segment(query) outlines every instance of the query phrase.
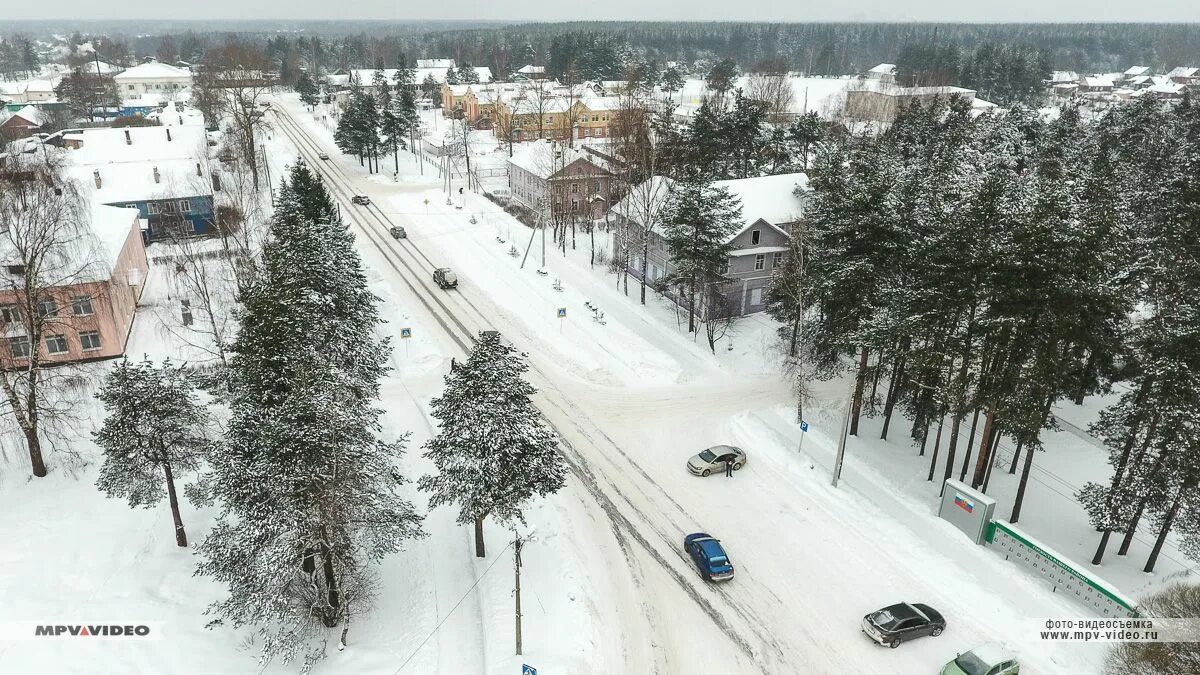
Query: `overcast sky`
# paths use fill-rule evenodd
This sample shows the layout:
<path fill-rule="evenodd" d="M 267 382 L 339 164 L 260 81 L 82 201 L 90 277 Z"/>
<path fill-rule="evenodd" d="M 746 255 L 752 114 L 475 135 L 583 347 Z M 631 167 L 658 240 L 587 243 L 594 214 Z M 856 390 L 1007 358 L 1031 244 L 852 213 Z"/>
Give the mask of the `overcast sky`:
<path fill-rule="evenodd" d="M 48 0 L 40 2 L 5 0 L 3 13 L 10 19 L 375 19 L 395 20 L 462 19 L 514 21 L 529 20 L 551 21 L 605 19 L 668 20 L 807 21 L 967 21 L 976 22 L 1127 21 L 1200 22 L 1200 0 L 1142 0 L 1134 2 L 1116 2 L 1101 0 L 822 0 L 356 0 L 163 0 Z"/>

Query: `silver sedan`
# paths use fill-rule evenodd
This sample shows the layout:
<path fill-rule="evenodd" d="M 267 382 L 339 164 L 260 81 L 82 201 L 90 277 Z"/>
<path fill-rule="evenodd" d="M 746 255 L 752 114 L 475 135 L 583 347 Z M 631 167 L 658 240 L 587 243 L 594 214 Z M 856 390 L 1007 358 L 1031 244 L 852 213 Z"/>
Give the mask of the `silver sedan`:
<path fill-rule="evenodd" d="M 687 465 L 688 471 L 694 475 L 706 477 L 714 473 L 725 471 L 727 464 L 731 464 L 733 470 L 740 470 L 747 461 L 747 455 L 739 448 L 726 445 L 717 445 L 702 451 L 688 460 Z"/>

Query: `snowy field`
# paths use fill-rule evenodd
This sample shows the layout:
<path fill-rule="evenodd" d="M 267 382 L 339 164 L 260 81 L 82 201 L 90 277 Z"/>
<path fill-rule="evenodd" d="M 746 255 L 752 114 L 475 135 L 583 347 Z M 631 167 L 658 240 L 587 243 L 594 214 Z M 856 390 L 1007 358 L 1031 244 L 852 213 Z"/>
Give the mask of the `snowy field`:
<path fill-rule="evenodd" d="M 778 374 L 772 322 L 762 315 L 742 320 L 714 354 L 680 328 L 673 306 L 653 294 L 640 306 L 634 281 L 627 297 L 601 265 L 589 267 L 590 241 L 584 233 L 564 257 L 548 242 L 543 276 L 540 238 L 480 195 L 441 190 L 436 168 L 402 152 L 394 179 L 392 157 L 382 158 L 383 175 L 372 175 L 332 146 L 332 126 L 286 95 L 274 102 L 287 113 L 267 139 L 274 177 L 301 151 L 341 190 L 370 194 L 375 205 L 361 212 L 335 191 L 356 235 L 393 342 L 392 372 L 383 385 L 386 437 L 412 432 L 403 466 L 410 479 L 432 470 L 419 448 L 432 432 L 428 407 L 460 346 L 395 261 L 419 249 L 429 265 L 454 267 L 461 281 L 445 302 L 462 311 L 470 328 L 495 328 L 529 355 L 544 410 L 583 465 L 562 492 L 531 507 L 522 575 L 525 657 L 514 657 L 511 532 L 487 523 L 488 557 L 474 558 L 469 528 L 457 525 L 449 508 L 427 513 L 427 534 L 380 567 L 380 596 L 371 614 L 352 625 L 347 649 L 318 664 L 316 673 L 517 673 L 524 662 L 544 673 L 926 673 L 982 642 L 1004 642 L 1029 673 L 1099 673 L 1105 647 L 1040 642 L 1036 618 L 1085 616 L 1084 610 L 934 517 L 937 488 L 923 481 L 927 465 L 905 441 L 907 424 L 895 423 L 891 442 L 877 442 L 879 420 L 865 418 L 861 439 L 850 439 L 843 481 L 836 490 L 828 484 L 846 382 L 817 383 L 807 418 L 813 430 L 803 437 L 796 428 L 790 387 Z M 94 404 L 91 425 L 74 430 L 75 465 L 52 453 L 51 477 L 34 482 L 24 476 L 21 445 L 9 434 L 0 446 L 0 531 L 20 534 L 20 546 L 0 548 L 1 620 L 161 622 L 164 636 L 156 641 L 66 643 L 53 652 L 34 641 L 0 641 L 0 673 L 255 673 L 256 646 L 232 627 L 205 630 L 204 608 L 224 590 L 193 573 L 193 553 L 174 547 L 168 507 L 132 511 L 95 490 L 96 452 L 88 437 L 101 420 Z M 1058 476 L 1068 461 L 1106 477 L 1103 454 L 1083 433 L 1055 432 L 1037 462 L 1021 526 L 1063 552 L 1086 561 L 1096 540 Z M 950 623 L 944 635 L 889 650 L 874 645 L 858 631 L 863 614 L 898 601 L 925 602 L 941 610 Z M 684 534 L 702 530 L 721 538 L 738 569 L 737 578 L 722 587 L 701 582 L 679 548 Z M 151 275 L 129 355 L 177 353 L 178 346 L 154 323 L 173 310 L 164 280 Z M 1111 556 L 1099 573 L 1135 597 L 1185 567 L 1173 547 L 1153 578 L 1139 574 L 1145 543 L 1138 541 L 1128 561 Z M 718 442 L 746 448 L 750 463 L 732 479 L 692 477 L 683 466 L 688 456 Z M 184 504 L 183 519 L 194 542 L 211 526 L 215 514 Z M 1004 517 L 1016 481 L 998 468 L 992 483 Z M 1083 428 L 1098 404 L 1064 407 L 1057 415 Z M 382 217 L 406 228 L 410 242 L 395 242 L 380 233 Z M 421 508 L 426 500 L 410 484 L 408 496 Z M 596 322 L 587 304 L 600 307 L 606 321 Z M 399 340 L 400 328 L 412 328 L 412 339 Z M 266 673 L 295 672 L 276 663 Z"/>

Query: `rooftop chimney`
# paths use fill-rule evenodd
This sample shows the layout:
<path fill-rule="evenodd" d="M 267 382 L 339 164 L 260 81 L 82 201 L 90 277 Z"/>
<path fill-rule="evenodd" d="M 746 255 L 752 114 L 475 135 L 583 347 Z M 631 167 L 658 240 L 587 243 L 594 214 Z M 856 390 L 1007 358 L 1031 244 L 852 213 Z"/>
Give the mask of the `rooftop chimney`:
<path fill-rule="evenodd" d="M 98 169 L 93 171 L 93 176 L 96 189 L 100 189 L 102 186 L 102 181 Z"/>
<path fill-rule="evenodd" d="M 156 184 L 160 183 L 160 175 L 157 165 L 153 169 L 153 173 L 154 181 Z"/>
<path fill-rule="evenodd" d="M 202 176 L 201 164 L 200 163 L 196 163 L 196 175 L 198 176 Z"/>
<path fill-rule="evenodd" d="M 172 141 L 171 132 L 171 131 L 169 127 L 165 127 L 167 140 L 170 142 Z"/>
<path fill-rule="evenodd" d="M 126 129 L 124 132 L 126 144 L 128 145 L 132 145 L 132 141 L 131 137 L 130 130 Z"/>

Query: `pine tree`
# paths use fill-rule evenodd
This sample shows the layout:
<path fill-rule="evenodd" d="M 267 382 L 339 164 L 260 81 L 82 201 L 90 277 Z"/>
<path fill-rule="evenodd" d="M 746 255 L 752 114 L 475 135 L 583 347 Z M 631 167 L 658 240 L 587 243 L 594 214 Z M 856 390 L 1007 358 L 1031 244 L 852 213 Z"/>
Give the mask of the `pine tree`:
<path fill-rule="evenodd" d="M 421 85 L 421 92 L 423 97 L 433 102 L 435 106 L 440 107 L 441 103 L 441 98 L 439 94 L 440 90 L 440 86 L 431 74 L 427 74 Z"/>
<path fill-rule="evenodd" d="M 97 480 L 97 487 L 108 496 L 127 498 L 130 507 L 153 507 L 161 501 L 165 493 L 169 500 L 177 545 L 186 548 L 187 538 L 180 513 L 175 481 L 176 474 L 197 469 L 208 442 L 204 429 L 207 419 L 183 370 L 167 361 L 159 368 L 149 361 L 133 364 L 124 359 L 110 371 L 98 396 L 104 405 L 107 415 L 103 424 L 93 437 L 106 456 Z"/>
<path fill-rule="evenodd" d="M 479 83 L 479 78 L 478 71 L 468 63 L 464 62 L 456 71 L 458 83 L 463 84 L 475 84 Z"/>
<path fill-rule="evenodd" d="M 295 89 L 299 95 L 302 103 L 310 108 L 314 108 L 320 101 L 319 94 L 319 89 L 307 72 L 302 72 L 298 78 L 295 85 Z"/>
<path fill-rule="evenodd" d="M 685 84 L 685 80 L 676 67 L 672 66 L 666 69 L 662 76 L 660 88 L 664 92 L 671 98 L 674 92 L 682 90 Z"/>
<path fill-rule="evenodd" d="M 390 442 L 379 438 L 379 381 L 387 371 L 388 341 L 379 337 L 378 300 L 368 289 L 365 271 L 353 245 L 353 237 L 330 209 L 331 201 L 319 178 L 300 160 L 283 183 L 258 275 L 240 298 L 245 310 L 230 364 L 230 414 L 224 439 L 213 449 L 205 495 L 221 506 L 221 518 L 199 549 L 204 559 L 197 571 L 229 586 L 229 594 L 208 610 L 236 626 L 253 626 L 261 639 L 263 663 L 277 657 L 286 663 L 303 653 L 305 672 L 323 655 L 323 628 L 347 625 L 351 618 L 369 608 L 373 581 L 372 565 L 400 548 L 404 540 L 420 535 L 420 518 L 397 491 L 404 480 L 397 468 L 406 436 Z"/>
<path fill-rule="evenodd" d="M 451 67 L 447 69 L 445 76 L 445 83 L 449 85 L 455 85 L 460 84 L 460 81 L 458 72 L 455 68 Z"/>
<path fill-rule="evenodd" d="M 483 529 L 484 519 L 524 522 L 523 509 L 529 498 L 556 493 L 565 483 L 565 463 L 557 448 L 557 439 L 540 416 L 530 397 L 537 392 L 522 376 L 528 367 L 521 354 L 502 342 L 498 333 L 484 332 L 466 361 L 447 376 L 445 392 L 431 402 L 432 413 L 440 422 L 439 432 L 425 444 L 426 455 L 435 465 L 439 473 L 420 478 L 418 488 L 430 493 L 429 508 L 457 503 L 459 524 L 474 524 L 477 557 L 485 557 Z"/>
<path fill-rule="evenodd" d="M 698 311 L 703 316 L 725 313 L 723 284 L 731 250 L 730 240 L 736 233 L 741 222 L 741 205 L 725 188 L 714 187 L 699 174 L 692 172 L 678 181 L 670 193 L 663 217 L 663 234 L 673 269 L 668 281 L 678 285 L 686 295 L 689 315 L 689 332 L 695 332 Z M 710 339 L 710 348 L 715 352 L 715 342 Z"/>

